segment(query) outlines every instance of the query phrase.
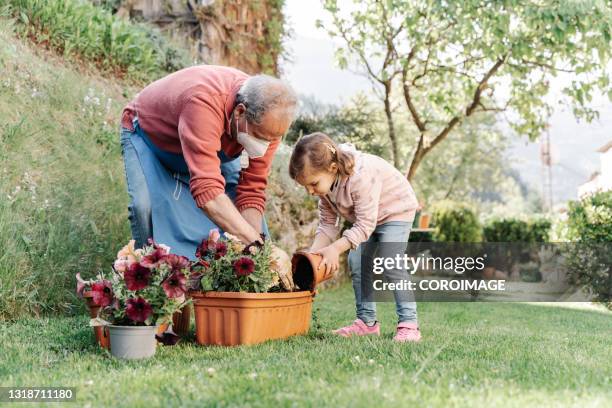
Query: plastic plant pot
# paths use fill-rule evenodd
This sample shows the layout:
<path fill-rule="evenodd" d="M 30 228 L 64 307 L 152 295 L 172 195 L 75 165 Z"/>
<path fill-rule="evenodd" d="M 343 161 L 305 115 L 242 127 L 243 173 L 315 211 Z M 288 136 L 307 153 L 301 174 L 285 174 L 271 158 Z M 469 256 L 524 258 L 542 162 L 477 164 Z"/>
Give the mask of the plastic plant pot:
<path fill-rule="evenodd" d="M 273 293 L 215 292 L 192 292 L 196 327 L 196 342 L 201 345 L 211 345 L 230 346 L 255 344 L 274 339 L 282 339 L 296 335 L 305 334 L 309 328 L 312 309 L 312 292 L 307 291 L 299 292 Z"/>
<path fill-rule="evenodd" d="M 110 339 L 109 330 L 107 326 L 95 326 L 93 328 L 96 339 L 99 345 L 103 348 L 110 349 Z M 89 309 L 89 314 L 91 318 L 96 318 L 101 307 L 93 303 L 93 294 L 89 291 L 82 293 Z M 165 332 L 168 328 L 168 324 L 163 324 L 158 326 L 157 334 L 161 334 Z M 176 319 L 179 325 L 184 325 L 183 319 L 186 317 L 182 316 L 174 316 L 174 319 Z M 190 314 L 186 318 L 189 322 Z"/>
<path fill-rule="evenodd" d="M 111 348 L 110 346 L 111 353 L 114 357 L 124 359 L 139 359 L 150 358 L 155 354 L 157 341 L 154 337 L 159 328 L 155 326 L 118 326 L 112 325 L 107 328 L 109 328 Z"/>

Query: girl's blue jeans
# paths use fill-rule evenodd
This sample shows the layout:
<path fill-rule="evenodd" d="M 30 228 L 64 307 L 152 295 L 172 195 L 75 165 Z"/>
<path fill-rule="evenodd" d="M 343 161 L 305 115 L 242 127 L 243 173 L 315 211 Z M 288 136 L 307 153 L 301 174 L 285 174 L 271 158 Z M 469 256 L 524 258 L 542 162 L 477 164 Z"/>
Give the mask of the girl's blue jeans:
<path fill-rule="evenodd" d="M 412 223 L 400 221 L 392 221 L 377 226 L 368 240 L 349 252 L 348 259 L 355 296 L 357 317 L 367 324 L 376 322 L 376 302 L 365 301 L 362 295 L 362 255 L 373 258 L 374 256 L 395 257 L 396 253 L 402 255 L 406 250 Z M 398 321 L 417 323 L 417 307 L 415 301 L 406 301 L 406 297 L 413 298 L 398 290 L 394 291 Z M 403 269 L 388 269 L 383 273 L 388 280 L 410 279 L 409 273 Z M 391 243 L 381 247 L 380 243 Z M 394 253 L 382 253 L 390 250 Z M 371 252 L 366 254 L 365 251 Z"/>

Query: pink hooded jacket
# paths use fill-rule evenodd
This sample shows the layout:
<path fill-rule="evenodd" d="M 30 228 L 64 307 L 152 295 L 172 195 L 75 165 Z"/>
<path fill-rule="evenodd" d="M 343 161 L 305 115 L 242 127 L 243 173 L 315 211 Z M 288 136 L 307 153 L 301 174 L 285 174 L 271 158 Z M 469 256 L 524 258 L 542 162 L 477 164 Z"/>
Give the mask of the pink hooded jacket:
<path fill-rule="evenodd" d="M 339 148 L 353 155 L 355 159 L 355 165 L 353 174 L 349 176 L 341 176 L 336 186 L 325 196 L 320 198 L 318 207 L 319 211 L 319 223 L 316 233 L 325 233 L 330 239 L 335 240 L 340 230 L 340 216 L 353 224 L 351 228 L 344 231 L 343 236 L 347 238 L 353 249 L 368 239 L 377 226 L 392 221 L 400 221 L 413 222 L 418 203 L 414 190 L 404 175 L 382 158 L 356 150 L 352 144 L 340 144 Z"/>

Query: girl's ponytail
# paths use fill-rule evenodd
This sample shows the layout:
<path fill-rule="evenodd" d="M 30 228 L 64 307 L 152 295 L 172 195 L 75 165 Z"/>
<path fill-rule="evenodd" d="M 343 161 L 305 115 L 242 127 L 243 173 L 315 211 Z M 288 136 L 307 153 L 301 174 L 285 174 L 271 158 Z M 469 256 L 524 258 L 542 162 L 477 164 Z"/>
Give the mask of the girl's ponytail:
<path fill-rule="evenodd" d="M 340 150 L 331 138 L 325 134 L 320 132 L 316 132 L 299 139 L 294 148 L 289 165 L 289 173 L 293 180 L 297 178 L 303 173 L 307 158 L 310 167 L 316 171 L 326 171 L 332 163 L 337 163 L 340 175 L 349 176 L 353 173 L 355 162 L 352 154 Z"/>

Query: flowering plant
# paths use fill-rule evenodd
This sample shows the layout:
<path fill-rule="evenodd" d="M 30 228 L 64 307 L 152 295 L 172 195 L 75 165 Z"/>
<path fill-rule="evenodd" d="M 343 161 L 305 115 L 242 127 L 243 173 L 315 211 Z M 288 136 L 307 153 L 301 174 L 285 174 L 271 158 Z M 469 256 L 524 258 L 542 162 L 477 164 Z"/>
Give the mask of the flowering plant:
<path fill-rule="evenodd" d="M 189 260 L 185 257 L 170 253 L 170 248 L 161 244 L 156 244 L 151 240 L 143 249 L 135 249 L 133 240 L 118 252 L 111 275 L 108 279 L 102 275 L 97 281 L 82 281 L 77 274 L 77 292 L 83 286 L 90 286 L 93 297 L 94 304 L 102 306 L 98 318 L 92 320 L 92 325 L 106 324 L 129 325 L 157 325 L 169 322 L 173 313 L 179 310 L 188 303 L 185 299 L 187 279 L 191 272 Z"/>
<path fill-rule="evenodd" d="M 284 284 L 283 276 L 275 252 L 275 247 L 266 239 L 263 244 L 245 246 L 238 238 L 226 232 L 222 237 L 217 229 L 213 229 L 197 248 L 196 254 L 197 260 L 192 266 L 193 278 L 190 282 L 191 289 L 207 291 L 252 292 L 256 293 L 277 292 L 292 289 Z"/>

